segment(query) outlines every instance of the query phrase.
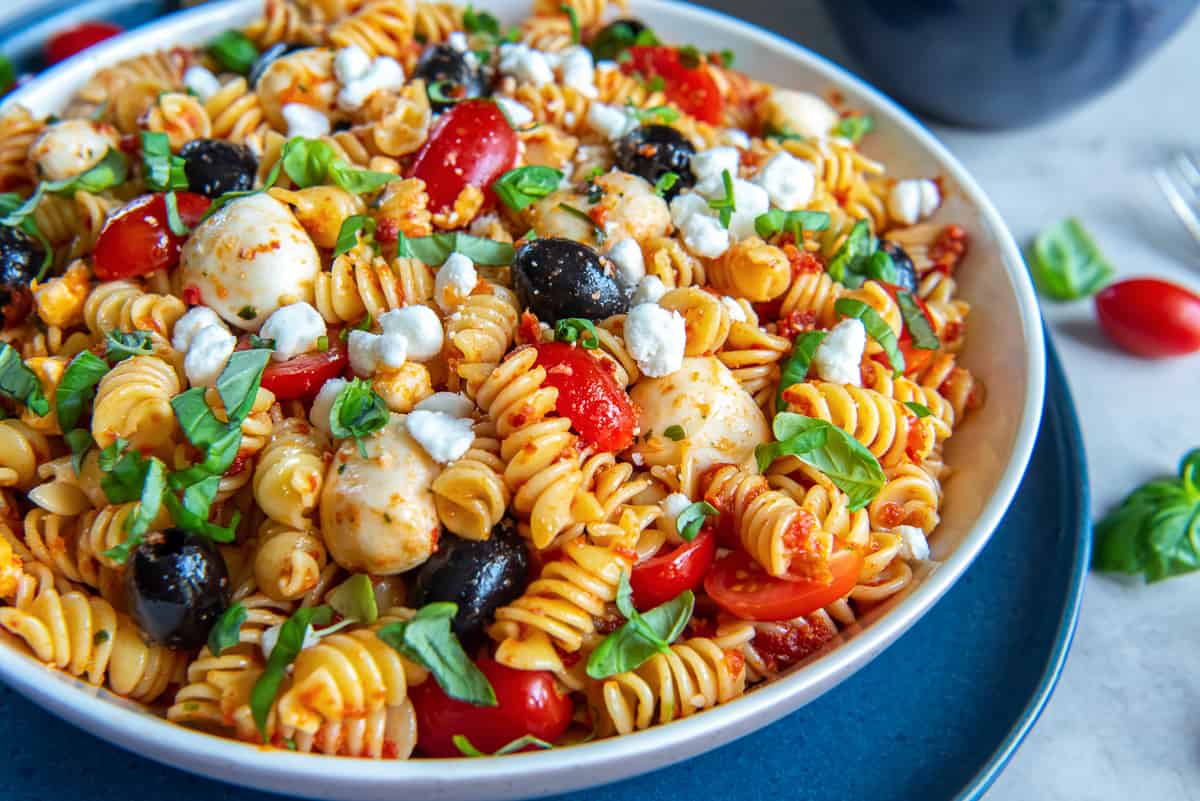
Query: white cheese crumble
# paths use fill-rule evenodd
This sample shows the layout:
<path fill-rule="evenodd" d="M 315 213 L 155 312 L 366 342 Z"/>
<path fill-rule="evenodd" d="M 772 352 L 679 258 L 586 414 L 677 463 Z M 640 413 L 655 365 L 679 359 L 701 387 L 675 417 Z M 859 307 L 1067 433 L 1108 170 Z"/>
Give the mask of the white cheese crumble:
<path fill-rule="evenodd" d="M 299 103 L 286 103 L 281 110 L 288 127 L 288 137 L 318 138 L 331 132 L 331 122 L 322 112 Z"/>
<path fill-rule="evenodd" d="M 815 186 L 815 177 L 811 166 L 788 153 L 781 152 L 772 157 L 754 177 L 753 182 L 764 189 L 775 206 L 788 211 L 803 207 L 811 200 Z"/>
<path fill-rule="evenodd" d="M 341 378 L 333 378 L 326 381 L 321 387 L 314 399 L 309 415 L 309 419 L 312 424 L 327 435 L 331 434 L 330 418 L 333 405 L 337 397 L 348 382 Z"/>
<path fill-rule="evenodd" d="M 371 59 L 367 53 L 356 45 L 351 45 L 337 50 L 334 59 L 334 73 L 339 84 L 346 85 L 364 76 L 371 67 Z"/>
<path fill-rule="evenodd" d="M 563 50 L 560 55 L 560 66 L 563 84 L 577 90 L 586 97 L 594 97 L 598 94 L 595 84 L 595 68 L 593 58 L 589 50 L 581 45 L 574 45 Z"/>
<path fill-rule="evenodd" d="M 283 624 L 276 624 L 264 630 L 261 635 L 260 644 L 264 659 L 269 659 L 278 642 Z M 305 627 L 301 648 L 303 650 L 316 645 L 321 638 L 310 625 Z"/>
<path fill-rule="evenodd" d="M 520 82 L 540 86 L 554 82 L 554 74 L 547 54 L 520 43 L 502 44 L 500 48 L 499 68 L 501 72 L 514 78 Z"/>
<path fill-rule="evenodd" d="M 472 419 L 453 416 L 444 412 L 415 409 L 405 417 L 405 425 L 408 432 L 433 460 L 443 464 L 449 463 L 463 456 L 469 449 L 474 439 Z"/>
<path fill-rule="evenodd" d="M 213 326 L 204 326 L 192 336 L 184 361 L 184 372 L 192 386 L 213 386 L 224 369 L 236 346 L 236 339 L 225 327 Z"/>
<path fill-rule="evenodd" d="M 632 291 L 645 275 L 644 257 L 641 248 L 635 239 L 625 238 L 617 241 L 609 247 L 606 254 L 616 267 L 616 278 L 619 284 L 627 291 Z"/>
<path fill-rule="evenodd" d="M 271 357 L 276 361 L 285 361 L 299 355 L 317 350 L 319 338 L 327 335 L 326 324 L 319 312 L 307 302 L 297 302 L 277 309 L 267 319 L 258 333 L 261 338 L 275 340 L 275 350 Z"/>
<path fill-rule="evenodd" d="M 906 179 L 898 182 L 891 188 L 887 200 L 887 207 L 890 215 L 897 221 L 906 225 L 912 225 L 932 215 L 940 207 L 941 197 L 936 183 L 928 179 Z"/>
<path fill-rule="evenodd" d="M 682 227 L 681 232 L 685 246 L 696 255 L 712 259 L 720 257 L 728 248 L 730 244 L 729 231 L 722 226 L 718 218 L 706 215 L 697 214 L 688 219 Z"/>
<path fill-rule="evenodd" d="M 680 493 L 672 493 L 661 501 L 661 507 L 666 518 L 673 523 L 683 511 L 691 505 L 692 501 L 687 495 Z"/>
<path fill-rule="evenodd" d="M 778 129 L 810 138 L 826 137 L 839 120 L 838 112 L 821 98 L 814 94 L 775 88 L 766 105 L 766 119 Z"/>
<path fill-rule="evenodd" d="M 229 329 L 225 322 L 210 308 L 206 306 L 194 306 L 178 319 L 173 330 L 171 343 L 175 350 L 182 352 L 186 352 L 196 334 L 205 327 L 213 326 L 228 331 Z"/>
<path fill-rule="evenodd" d="M 924 561 L 930 558 L 930 549 L 923 530 L 917 527 L 906 525 L 899 525 L 892 530 L 901 536 L 901 556 L 905 559 L 911 561 Z"/>
<path fill-rule="evenodd" d="M 424 305 L 413 305 L 390 311 L 380 316 L 379 321 L 385 335 L 400 335 L 407 341 L 407 358 L 420 362 L 430 361 L 441 352 L 444 340 L 444 333 L 441 321 L 436 312 Z"/>
<path fill-rule="evenodd" d="M 381 336 L 368 331 L 358 330 L 350 330 L 347 341 L 347 348 L 350 365 L 354 373 L 360 377 L 368 377 L 374 373 L 378 362 L 377 343 Z"/>
<path fill-rule="evenodd" d="M 737 149 L 731 146 L 723 146 L 697 152 L 691 159 L 690 168 L 697 181 L 701 182 L 711 178 L 715 178 L 720 181 L 723 171 L 729 171 L 732 177 L 736 177 L 738 173 L 739 157 Z"/>
<path fill-rule="evenodd" d="M 618 140 L 639 126 L 637 119 L 628 114 L 621 108 L 607 104 L 594 102 L 590 104 L 587 113 L 587 122 L 595 131 L 610 140 Z"/>
<path fill-rule="evenodd" d="M 387 56 L 379 56 L 372 61 L 369 68 L 363 75 L 343 84 L 337 96 L 338 106 L 347 111 L 355 111 L 362 107 L 369 97 L 377 91 L 397 91 L 403 87 L 405 80 L 403 68 L 395 59 Z"/>
<path fill-rule="evenodd" d="M 627 316 L 624 329 L 626 344 L 630 353 L 636 361 L 641 372 L 652 378 L 666 376 L 678 370 L 682 365 L 686 343 L 685 319 L 676 312 L 651 303 L 644 303 L 632 308 Z"/>
<path fill-rule="evenodd" d="M 644 304 L 654 304 L 666 294 L 667 288 L 658 276 L 648 275 L 639 280 L 631 298 L 631 308 Z"/>
<path fill-rule="evenodd" d="M 460 393 L 441 391 L 433 394 L 416 404 L 413 411 L 432 411 L 444 413 L 457 418 L 466 418 L 470 417 L 475 407 L 474 402 Z"/>
<path fill-rule="evenodd" d="M 735 298 L 728 296 L 721 296 L 720 301 L 728 313 L 731 320 L 738 322 L 747 322 L 748 318 L 744 309 Z"/>
<path fill-rule="evenodd" d="M 460 52 L 466 52 L 468 49 L 468 41 L 464 32 L 460 31 L 454 31 L 449 34 L 446 41 L 447 45 L 453 49 Z"/>
<path fill-rule="evenodd" d="M 454 252 L 446 260 L 439 269 L 436 276 L 434 296 L 439 306 L 446 312 L 452 312 L 466 300 L 478 282 L 478 273 L 472 261 L 462 253 Z"/>
<path fill-rule="evenodd" d="M 770 200 L 765 189 L 751 182 L 736 177 L 731 180 L 735 207 L 732 213 L 728 231 L 733 240 L 737 241 L 756 235 L 754 220 L 770 209 Z M 706 179 L 697 185 L 696 193 L 711 200 L 726 198 L 726 189 L 722 177 L 718 175 Z M 709 208 L 705 203 L 705 213 L 715 219 L 719 219 L 719 211 Z"/>
<path fill-rule="evenodd" d="M 508 97 L 498 95 L 493 98 L 514 128 L 523 128 L 533 122 L 534 116 L 532 111 L 520 102 Z"/>
<path fill-rule="evenodd" d="M 866 344 L 867 336 L 864 324 L 859 319 L 845 319 L 831 329 L 816 350 L 813 357 L 813 366 L 821 380 L 834 383 L 861 386 L 861 362 Z"/>
<path fill-rule="evenodd" d="M 741 149 L 749 149 L 751 145 L 751 141 L 749 135 L 743 130 L 730 128 L 725 130 L 721 133 L 720 140 L 722 143 Z"/>
<path fill-rule="evenodd" d="M 669 206 L 673 224 L 678 228 L 682 228 L 690 218 L 696 215 L 706 215 L 710 212 L 706 200 L 700 195 L 694 192 L 685 192 L 676 196 L 671 202 Z"/>
<path fill-rule="evenodd" d="M 221 89 L 220 81 L 211 71 L 201 65 L 193 65 L 186 70 L 183 77 L 184 86 L 202 102 L 206 102 Z"/>

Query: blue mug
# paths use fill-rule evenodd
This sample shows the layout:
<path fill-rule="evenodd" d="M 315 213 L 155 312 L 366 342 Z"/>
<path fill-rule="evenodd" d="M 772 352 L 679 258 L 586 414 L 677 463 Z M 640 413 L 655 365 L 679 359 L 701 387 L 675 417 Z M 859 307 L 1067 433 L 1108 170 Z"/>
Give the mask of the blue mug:
<path fill-rule="evenodd" d="M 948 123 L 985 128 L 1008 128 L 1032 124 L 1060 113 L 1114 85 L 1182 26 L 1199 0 L 826 0 L 825 4 L 843 40 L 873 83 L 913 110 Z"/>

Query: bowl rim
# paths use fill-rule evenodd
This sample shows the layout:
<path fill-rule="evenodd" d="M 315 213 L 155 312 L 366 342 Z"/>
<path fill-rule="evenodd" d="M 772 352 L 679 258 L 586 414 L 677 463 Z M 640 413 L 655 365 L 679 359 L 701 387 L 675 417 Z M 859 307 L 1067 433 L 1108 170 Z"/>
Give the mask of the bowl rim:
<path fill-rule="evenodd" d="M 41 706 L 96 735 L 154 759 L 215 778 L 266 789 L 330 793 L 360 792 L 408 785 L 428 787 L 447 780 L 484 787 L 490 781 L 570 775 L 575 779 L 558 779 L 553 790 L 578 789 L 624 778 L 692 756 L 762 727 L 798 707 L 797 696 L 808 702 L 847 678 L 913 625 L 959 578 L 989 540 L 1017 491 L 1037 437 L 1045 387 L 1045 344 L 1037 299 L 1018 247 L 1001 216 L 976 181 L 925 125 L 875 88 L 837 64 L 783 36 L 715 10 L 667 0 L 633 0 L 631 10 L 689 15 L 697 26 L 734 32 L 745 41 L 772 49 L 837 86 L 849 88 L 887 116 L 951 176 L 990 234 L 1015 293 L 1025 348 L 1026 391 L 1010 454 L 994 490 L 958 547 L 907 596 L 857 636 L 790 675 L 757 688 L 736 700 L 693 716 L 631 734 L 566 748 L 510 755 L 502 759 L 449 759 L 377 760 L 298 753 L 255 745 L 194 730 L 107 699 L 105 692 L 76 681 L 47 680 L 47 667 L 15 649 L 0 646 L 0 678 Z M 189 29 L 247 14 L 260 0 L 223 0 L 169 15 L 99 45 L 52 68 L 10 95 L 0 107 L 25 104 L 60 84 L 79 85 L 94 69 L 154 48 L 155 41 L 184 41 Z M 635 755 L 654 752 L 664 757 L 654 765 L 622 766 Z M 545 791 L 533 784 L 507 788 L 508 797 Z"/>

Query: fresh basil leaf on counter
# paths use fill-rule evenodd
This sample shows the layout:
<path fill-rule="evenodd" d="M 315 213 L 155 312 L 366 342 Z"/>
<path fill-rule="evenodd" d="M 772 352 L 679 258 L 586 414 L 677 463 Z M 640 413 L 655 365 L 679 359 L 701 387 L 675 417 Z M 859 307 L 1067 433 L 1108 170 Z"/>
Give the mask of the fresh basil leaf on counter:
<path fill-rule="evenodd" d="M 1068 217 L 1045 228 L 1036 237 L 1028 254 L 1029 267 L 1036 286 L 1043 296 L 1056 301 L 1071 301 L 1091 296 L 1104 287 L 1114 277 L 1115 271 L 1078 220 Z"/>

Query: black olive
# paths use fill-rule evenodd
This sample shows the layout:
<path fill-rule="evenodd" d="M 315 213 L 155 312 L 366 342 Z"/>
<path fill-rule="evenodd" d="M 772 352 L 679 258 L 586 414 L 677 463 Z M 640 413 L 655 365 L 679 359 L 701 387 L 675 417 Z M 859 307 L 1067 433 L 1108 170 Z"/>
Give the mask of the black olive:
<path fill-rule="evenodd" d="M 151 534 L 132 552 L 127 569 L 127 589 L 131 615 L 146 635 L 155 642 L 177 649 L 196 649 L 204 644 L 211 628 L 228 606 L 230 589 L 227 569 L 220 551 L 211 540 L 177 528 Z"/>
<path fill-rule="evenodd" d="M 527 242 L 516 251 L 512 264 L 513 283 L 519 301 L 543 322 L 551 324 L 562 318 L 576 317 L 597 320 L 628 310 L 628 299 L 616 280 L 614 265 L 585 244 L 562 238 L 539 238 Z"/>
<path fill-rule="evenodd" d="M 659 124 L 652 124 L 635 129 L 620 140 L 616 147 L 617 164 L 623 171 L 641 176 L 654 185 L 667 172 L 673 172 L 679 177 L 672 187 L 664 193 L 668 201 L 682 190 L 695 184 L 695 179 L 690 166 L 695 150 L 689 141 L 675 128 Z"/>
<path fill-rule="evenodd" d="M 0 327 L 11 327 L 24 321 L 32 310 L 33 302 L 30 284 L 38 273 L 44 260 L 45 250 L 38 242 L 18 228 L 0 225 Z"/>
<path fill-rule="evenodd" d="M 632 46 L 638 43 L 638 36 L 648 29 L 639 19 L 625 18 L 613 21 L 597 32 L 590 43 L 590 48 L 596 60 L 616 60 L 620 54 Z"/>
<path fill-rule="evenodd" d="M 498 608 L 514 600 L 522 594 L 528 581 L 529 556 L 527 546 L 510 520 L 504 520 L 493 529 L 489 540 L 471 541 L 443 532 L 439 539 L 437 551 L 417 572 L 410 591 L 410 603 L 416 607 L 435 602 L 452 602 L 457 604 L 458 610 L 452 625 L 460 640 L 476 639 Z"/>
<path fill-rule="evenodd" d="M 214 198 L 231 191 L 246 191 L 252 189 L 258 169 L 258 160 L 248 147 L 220 140 L 208 139 L 197 139 L 186 143 L 180 151 L 180 155 L 185 161 L 185 173 L 190 191 Z"/>
<path fill-rule="evenodd" d="M 423 79 L 430 94 L 431 107 L 436 112 L 444 111 L 458 101 L 488 95 L 490 80 L 486 70 L 475 55 L 469 51 L 461 51 L 445 44 L 435 44 L 426 48 L 414 70 L 412 78 Z M 436 100 L 435 94 L 450 100 Z M 434 84 L 440 84 L 435 91 Z"/>
<path fill-rule="evenodd" d="M 880 243 L 882 248 L 891 257 L 896 269 L 896 276 L 895 285 L 904 291 L 915 292 L 917 288 L 917 281 L 915 268 L 911 259 L 904 249 L 898 244 L 889 240 L 884 240 Z"/>
<path fill-rule="evenodd" d="M 283 56 L 300 50 L 307 49 L 312 46 L 304 44 L 280 42 L 268 48 L 260 54 L 251 67 L 248 77 L 250 87 L 256 87 L 257 83 L 269 66 Z"/>

